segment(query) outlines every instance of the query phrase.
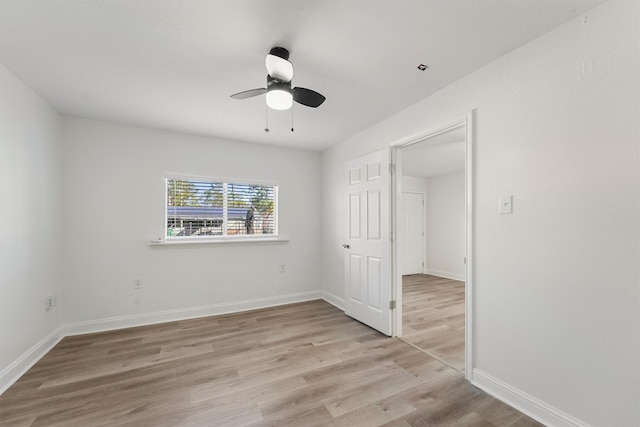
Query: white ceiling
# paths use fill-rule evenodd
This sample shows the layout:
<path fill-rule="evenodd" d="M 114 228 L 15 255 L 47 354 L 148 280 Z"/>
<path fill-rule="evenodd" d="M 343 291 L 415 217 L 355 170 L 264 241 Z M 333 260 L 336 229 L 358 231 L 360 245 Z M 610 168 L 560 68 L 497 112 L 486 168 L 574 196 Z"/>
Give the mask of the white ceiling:
<path fill-rule="evenodd" d="M 224 0 L 0 0 L 0 61 L 61 113 L 244 141 L 317 150 L 323 150 L 413 104 L 458 79 L 604 1 L 600 0 Z M 316 90 L 328 98 L 317 110 L 298 105 L 294 106 L 294 133 L 290 132 L 291 112 L 270 111 L 270 133 L 265 133 L 265 96 L 240 101 L 229 98 L 232 93 L 265 86 L 264 57 L 274 45 L 289 48 L 295 72 L 292 84 Z M 424 72 L 416 68 L 421 62 L 431 67 Z"/>
<path fill-rule="evenodd" d="M 464 171 L 465 169 L 465 149 L 466 145 L 465 136 L 466 128 L 462 126 L 423 140 L 419 142 L 402 149 L 400 154 L 402 159 L 402 175 L 425 178 L 441 175 Z"/>

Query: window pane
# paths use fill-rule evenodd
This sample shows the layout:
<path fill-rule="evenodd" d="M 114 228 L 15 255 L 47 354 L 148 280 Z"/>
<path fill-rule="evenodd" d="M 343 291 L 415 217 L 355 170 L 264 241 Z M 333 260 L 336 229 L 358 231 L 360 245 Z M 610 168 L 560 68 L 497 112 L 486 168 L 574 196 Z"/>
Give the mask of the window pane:
<path fill-rule="evenodd" d="M 167 179 L 167 220 L 166 237 L 182 237 L 254 235 L 272 235 L 276 233 L 276 192 L 275 187 L 232 183 L 213 182 Z"/>

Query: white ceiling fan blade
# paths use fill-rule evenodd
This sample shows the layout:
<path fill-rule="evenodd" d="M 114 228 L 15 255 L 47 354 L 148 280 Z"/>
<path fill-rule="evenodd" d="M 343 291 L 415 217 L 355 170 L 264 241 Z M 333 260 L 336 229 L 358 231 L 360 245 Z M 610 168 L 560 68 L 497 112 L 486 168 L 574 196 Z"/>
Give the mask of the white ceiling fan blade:
<path fill-rule="evenodd" d="M 269 54 L 266 57 L 265 63 L 268 73 L 271 77 L 284 82 L 288 82 L 292 80 L 293 74 L 293 67 L 292 63 L 287 60 L 275 55 Z"/>

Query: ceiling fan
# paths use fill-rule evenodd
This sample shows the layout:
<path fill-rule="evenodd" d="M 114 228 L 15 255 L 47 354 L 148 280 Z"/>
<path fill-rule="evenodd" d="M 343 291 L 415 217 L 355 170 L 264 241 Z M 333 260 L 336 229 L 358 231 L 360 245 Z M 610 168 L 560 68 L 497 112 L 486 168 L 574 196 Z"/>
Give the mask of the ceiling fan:
<path fill-rule="evenodd" d="M 293 67 L 292 63 L 288 61 L 289 53 L 287 49 L 280 47 L 274 47 L 266 57 L 265 62 L 266 68 L 268 73 L 267 78 L 267 87 L 248 90 L 231 95 L 232 99 L 244 99 L 264 94 L 266 93 L 266 102 L 268 107 L 277 110 L 286 110 L 292 107 L 292 102 L 295 101 L 301 104 L 309 107 L 316 108 L 322 104 L 326 98 L 318 92 L 306 88 L 298 87 L 291 87 L 291 82 L 293 75 Z"/>

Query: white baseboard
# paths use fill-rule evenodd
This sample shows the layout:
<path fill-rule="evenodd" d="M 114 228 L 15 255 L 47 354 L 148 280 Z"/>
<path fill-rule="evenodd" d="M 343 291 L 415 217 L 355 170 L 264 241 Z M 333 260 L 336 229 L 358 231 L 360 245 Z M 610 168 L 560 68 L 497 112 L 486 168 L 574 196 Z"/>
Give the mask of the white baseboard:
<path fill-rule="evenodd" d="M 16 360 L 0 372 L 0 395 L 3 393 L 21 377 L 60 341 L 64 336 L 61 325 L 37 343 Z"/>
<path fill-rule="evenodd" d="M 536 420 L 547 426 L 562 427 L 589 427 L 589 425 L 582 422 L 543 402 L 501 381 L 482 371 L 473 369 L 472 384 L 473 384 L 486 392 Z"/>
<path fill-rule="evenodd" d="M 322 292 L 321 290 L 321 298 L 327 302 L 344 311 L 344 298 L 336 296 L 336 295 L 329 292 L 323 290 Z"/>
<path fill-rule="evenodd" d="M 64 325 L 64 335 L 68 336 L 107 331 L 174 321 L 232 313 L 247 311 L 306 301 L 320 299 L 321 291 L 312 291 L 307 292 L 260 298 L 202 306 L 123 316 L 80 322 L 69 323 Z"/>
<path fill-rule="evenodd" d="M 436 276 L 453 280 L 462 281 L 464 282 L 466 280 L 465 275 L 464 273 L 460 274 L 449 272 L 437 270 L 430 269 L 425 273 L 427 274 Z"/>
<path fill-rule="evenodd" d="M 126 328 L 180 320 L 246 311 L 312 300 L 321 299 L 321 291 L 306 292 L 217 304 L 204 306 L 125 316 L 71 323 L 61 325 L 26 352 L 14 362 L 0 372 L 0 394 L 4 393 L 13 384 L 59 342 L 66 336 L 78 335 L 88 333 L 107 331 Z"/>

